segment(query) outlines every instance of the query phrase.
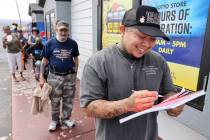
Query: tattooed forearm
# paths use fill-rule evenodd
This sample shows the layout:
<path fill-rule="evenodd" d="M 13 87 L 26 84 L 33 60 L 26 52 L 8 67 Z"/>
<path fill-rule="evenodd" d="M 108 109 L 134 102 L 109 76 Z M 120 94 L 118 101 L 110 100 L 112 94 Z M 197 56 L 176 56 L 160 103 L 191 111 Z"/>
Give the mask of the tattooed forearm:
<path fill-rule="evenodd" d="M 41 63 L 40 71 L 40 75 L 42 75 L 44 77 L 45 66 L 44 63 Z"/>
<path fill-rule="evenodd" d="M 123 114 L 128 112 L 128 109 L 127 104 L 128 104 L 126 99 L 122 99 L 124 100 L 114 101 L 99 100 L 93 101 L 89 104 L 85 110 L 85 112 L 86 112 L 88 116 L 92 117 L 103 118 L 112 118 Z"/>
<path fill-rule="evenodd" d="M 77 72 L 78 71 L 79 61 L 78 57 L 74 57 L 75 67 L 75 72 Z"/>

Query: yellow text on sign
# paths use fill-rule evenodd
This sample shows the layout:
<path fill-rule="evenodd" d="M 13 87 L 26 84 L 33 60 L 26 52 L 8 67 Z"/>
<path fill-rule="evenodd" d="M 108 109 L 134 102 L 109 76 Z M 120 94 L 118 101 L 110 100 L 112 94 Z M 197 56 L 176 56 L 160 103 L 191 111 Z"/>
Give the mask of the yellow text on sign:
<path fill-rule="evenodd" d="M 159 47 L 158 50 L 159 53 L 172 54 L 173 54 L 174 50 L 174 49 L 162 47 Z"/>
<path fill-rule="evenodd" d="M 182 41 L 173 41 L 172 43 L 172 47 L 175 47 L 186 48 L 187 46 L 186 42 Z"/>

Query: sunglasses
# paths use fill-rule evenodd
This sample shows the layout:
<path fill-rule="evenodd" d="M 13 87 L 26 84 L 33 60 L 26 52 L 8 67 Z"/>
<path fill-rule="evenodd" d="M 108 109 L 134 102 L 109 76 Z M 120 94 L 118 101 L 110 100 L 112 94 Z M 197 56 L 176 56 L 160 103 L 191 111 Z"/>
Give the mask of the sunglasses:
<path fill-rule="evenodd" d="M 70 31 L 66 28 L 61 28 L 63 29 L 57 29 L 61 32 L 65 32 Z"/>

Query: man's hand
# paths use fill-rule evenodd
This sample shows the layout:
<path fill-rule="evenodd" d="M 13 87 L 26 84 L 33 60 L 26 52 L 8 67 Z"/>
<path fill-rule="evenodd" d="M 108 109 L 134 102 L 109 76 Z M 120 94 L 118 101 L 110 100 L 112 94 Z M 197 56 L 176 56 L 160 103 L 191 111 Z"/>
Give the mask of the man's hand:
<path fill-rule="evenodd" d="M 141 91 L 134 91 L 132 95 L 128 98 L 128 110 L 130 111 L 139 112 L 152 107 L 157 99 L 158 93 L 155 91 L 139 90 Z"/>
<path fill-rule="evenodd" d="M 39 82 L 41 89 L 43 86 L 45 82 L 46 84 L 46 80 L 41 76 L 40 77 Z"/>
<path fill-rule="evenodd" d="M 45 68 L 46 64 L 47 66 L 48 60 L 44 57 L 43 57 L 41 62 L 40 71 L 40 76 L 39 81 L 40 79 L 39 84 L 40 82 L 40 87 L 44 87 L 43 86 L 46 81 L 44 78 Z"/>
<path fill-rule="evenodd" d="M 175 108 L 167 110 L 167 114 L 173 117 L 178 117 L 176 116 L 180 115 L 184 108 L 184 105 L 180 105 L 182 106 L 179 106 Z"/>
<path fill-rule="evenodd" d="M 176 117 L 179 115 L 180 115 L 184 108 L 184 105 L 180 105 L 182 106 L 179 106 L 175 108 L 167 110 L 167 113 L 169 116 Z M 173 92 L 169 93 L 164 96 L 164 100 L 165 100 L 176 94 L 177 93 L 171 93 Z"/>

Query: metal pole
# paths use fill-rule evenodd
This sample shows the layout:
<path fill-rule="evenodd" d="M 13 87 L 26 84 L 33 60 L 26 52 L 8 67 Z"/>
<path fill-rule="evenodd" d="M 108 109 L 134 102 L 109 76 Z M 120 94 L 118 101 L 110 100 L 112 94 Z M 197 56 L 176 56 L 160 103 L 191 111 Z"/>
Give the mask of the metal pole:
<path fill-rule="evenodd" d="M 21 18 L 19 9 L 18 5 L 17 0 L 15 0 L 15 1 L 17 8 L 19 17 L 20 27 L 21 25 Z"/>

